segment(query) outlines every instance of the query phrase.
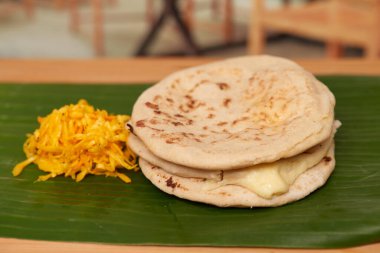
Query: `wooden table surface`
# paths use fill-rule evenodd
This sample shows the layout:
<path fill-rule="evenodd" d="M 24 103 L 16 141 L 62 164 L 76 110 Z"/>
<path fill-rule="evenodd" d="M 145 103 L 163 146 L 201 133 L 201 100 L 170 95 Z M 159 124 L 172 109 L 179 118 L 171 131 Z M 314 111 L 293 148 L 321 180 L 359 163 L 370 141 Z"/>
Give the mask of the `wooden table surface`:
<path fill-rule="evenodd" d="M 38 83 L 55 84 L 59 83 L 70 84 L 95 84 L 154 83 L 174 71 L 193 66 L 217 60 L 209 58 L 141 58 L 139 59 L 111 59 L 89 60 L 0 60 L 0 83 Z M 195 253 L 210 252 L 244 252 L 267 253 L 288 253 L 292 252 L 301 253 L 367 253 L 380 252 L 380 243 L 345 249 L 312 250 L 298 249 L 287 249 L 245 248 L 188 247 L 183 248 L 175 247 L 149 246 L 125 246 L 89 243 L 82 243 L 54 242 L 14 239 L 9 238 L 0 238 L 0 252 L 15 253 L 25 253 L 36 252 L 41 253 L 50 252 L 59 253 L 63 252 L 78 253 L 117 253 L 163 252 L 167 253 L 176 252 Z M 317 75 L 380 75 L 380 61 L 374 61 L 347 59 L 349 60 L 295 60 L 309 71 Z"/>
<path fill-rule="evenodd" d="M 134 83 L 154 82 L 161 79 L 170 73 L 177 70 L 217 60 L 216 58 L 168 58 L 164 59 L 156 58 L 142 58 L 138 59 L 115 59 L 93 60 L 0 60 L 0 82 L 29 83 L 113 83 L 121 84 Z M 336 74 L 349 75 L 380 75 L 380 61 L 365 61 L 348 59 L 350 60 L 295 60 L 312 73 L 322 75 Z"/>

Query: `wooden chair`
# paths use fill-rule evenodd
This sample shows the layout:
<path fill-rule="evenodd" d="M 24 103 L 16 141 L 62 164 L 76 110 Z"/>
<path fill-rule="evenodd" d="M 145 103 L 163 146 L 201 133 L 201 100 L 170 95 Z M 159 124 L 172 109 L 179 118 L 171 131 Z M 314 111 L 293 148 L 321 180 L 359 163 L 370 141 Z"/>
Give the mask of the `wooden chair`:
<path fill-rule="evenodd" d="M 105 54 L 104 25 L 104 4 L 116 4 L 116 0 L 54 0 L 56 7 L 61 8 L 68 4 L 70 9 L 70 29 L 74 32 L 78 32 L 83 21 L 79 11 L 79 4 L 83 2 L 90 2 L 92 7 L 93 37 L 93 45 L 95 53 L 98 57 L 106 55 Z M 223 19 L 222 30 L 226 42 L 231 42 L 233 39 L 233 7 L 232 0 L 224 0 L 223 11 Z M 193 18 L 194 6 L 194 0 L 186 0 L 184 3 L 184 16 L 187 24 L 191 29 L 196 25 Z M 156 0 L 146 0 L 146 4 L 145 19 L 149 24 L 153 24 L 155 19 L 155 8 L 154 4 Z M 214 15 L 218 15 L 220 8 L 220 0 L 212 0 L 211 5 Z M 215 28 L 214 26 L 209 28 Z"/>
<path fill-rule="evenodd" d="M 265 0 L 252 0 L 252 13 L 250 25 L 249 40 L 248 51 L 252 54 L 260 54 L 264 51 L 266 31 L 270 29 L 303 37 L 319 40 L 326 42 L 327 48 L 327 57 L 335 58 L 342 55 L 342 45 L 349 45 L 363 47 L 366 58 L 377 58 L 380 54 L 380 0 L 331 0 L 313 1 L 301 7 L 287 7 L 275 10 L 267 10 L 264 5 Z"/>
<path fill-rule="evenodd" d="M 34 0 L 22 0 L 17 2 L 13 1 L 0 1 L 0 16 L 8 15 L 13 12 L 21 9 L 24 11 L 25 11 L 26 16 L 30 19 L 33 18 L 34 14 Z"/>
<path fill-rule="evenodd" d="M 184 0 L 183 12 L 183 16 L 184 20 L 190 31 L 194 29 L 197 25 L 207 29 L 211 32 L 222 32 L 225 42 L 228 43 L 232 42 L 234 37 L 233 14 L 234 9 L 232 0 L 210 0 L 210 7 L 214 18 L 218 18 L 222 14 L 222 24 L 213 25 L 209 23 L 199 22 L 195 20 L 194 16 L 196 1 L 194 0 Z M 153 22 L 155 17 L 154 14 L 154 0 L 147 0 L 147 19 L 149 22 Z M 205 2 L 199 2 L 203 4 Z"/>

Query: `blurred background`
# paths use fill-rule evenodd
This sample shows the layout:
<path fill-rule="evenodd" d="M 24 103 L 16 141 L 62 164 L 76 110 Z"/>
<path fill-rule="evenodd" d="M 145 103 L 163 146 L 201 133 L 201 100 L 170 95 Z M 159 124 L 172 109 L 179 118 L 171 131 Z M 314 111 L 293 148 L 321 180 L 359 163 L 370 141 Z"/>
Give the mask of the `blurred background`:
<path fill-rule="evenodd" d="M 185 56 L 194 55 L 227 57 L 240 55 L 264 53 L 292 58 L 357 57 L 375 58 L 379 56 L 380 38 L 380 0 L 219 0 L 0 0 L 0 58 L 95 58 L 99 57 L 120 58 L 132 57 L 137 55 L 158 56 Z"/>

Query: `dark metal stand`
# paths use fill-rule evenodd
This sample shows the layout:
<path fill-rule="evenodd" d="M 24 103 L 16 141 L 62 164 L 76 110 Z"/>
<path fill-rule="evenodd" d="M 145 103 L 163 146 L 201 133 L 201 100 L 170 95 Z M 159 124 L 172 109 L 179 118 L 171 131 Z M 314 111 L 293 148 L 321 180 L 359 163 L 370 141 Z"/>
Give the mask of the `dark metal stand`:
<path fill-rule="evenodd" d="M 163 0 L 164 3 L 164 7 L 159 17 L 155 22 L 146 36 L 135 54 L 137 56 L 142 56 L 146 55 L 147 48 L 152 44 L 159 30 L 163 25 L 165 20 L 171 16 L 173 17 L 175 22 L 178 27 L 178 29 L 184 39 L 185 43 L 186 43 L 188 48 L 187 53 L 194 55 L 199 55 L 200 51 L 194 41 L 188 28 L 181 17 L 177 4 L 179 0 Z"/>

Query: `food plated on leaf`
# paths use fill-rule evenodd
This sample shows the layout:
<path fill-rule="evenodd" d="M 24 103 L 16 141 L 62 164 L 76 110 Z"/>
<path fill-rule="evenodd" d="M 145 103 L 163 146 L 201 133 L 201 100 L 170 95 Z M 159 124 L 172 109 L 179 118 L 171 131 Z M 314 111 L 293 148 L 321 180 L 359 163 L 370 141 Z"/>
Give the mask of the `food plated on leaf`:
<path fill-rule="evenodd" d="M 118 177 L 128 183 L 132 180 L 119 169 L 137 170 L 135 154 L 139 156 L 139 166 L 146 177 L 156 186 L 165 192 L 182 198 L 223 207 L 251 207 L 278 206 L 301 199 L 326 183 L 335 166 L 334 149 L 334 136 L 341 123 L 334 118 L 335 97 L 326 86 L 294 62 L 281 58 L 269 56 L 246 56 L 217 62 L 179 71 L 168 76 L 142 93 L 134 105 L 131 118 L 127 115 L 112 115 L 103 110 L 95 109 L 84 100 L 75 105 L 66 105 L 43 118 L 39 117 L 40 128 L 30 135 L 23 146 L 27 159 L 14 167 L 13 174 L 17 176 L 29 163 L 36 163 L 40 169 L 49 173 L 39 177 L 39 182 L 61 175 L 80 181 L 88 174 Z"/>
<path fill-rule="evenodd" d="M 130 148 L 140 157 L 139 164 L 145 176 L 161 190 L 182 198 L 224 207 L 230 206 L 243 207 L 278 206 L 303 198 L 321 186 L 327 181 L 335 166 L 334 149 L 334 134 L 341 123 L 334 119 L 335 98 L 328 88 L 312 75 L 293 62 L 282 58 L 267 56 L 248 56 L 221 61 L 176 72 L 156 84 L 144 92 L 135 103 L 129 124 L 133 130 L 128 141 Z"/>

